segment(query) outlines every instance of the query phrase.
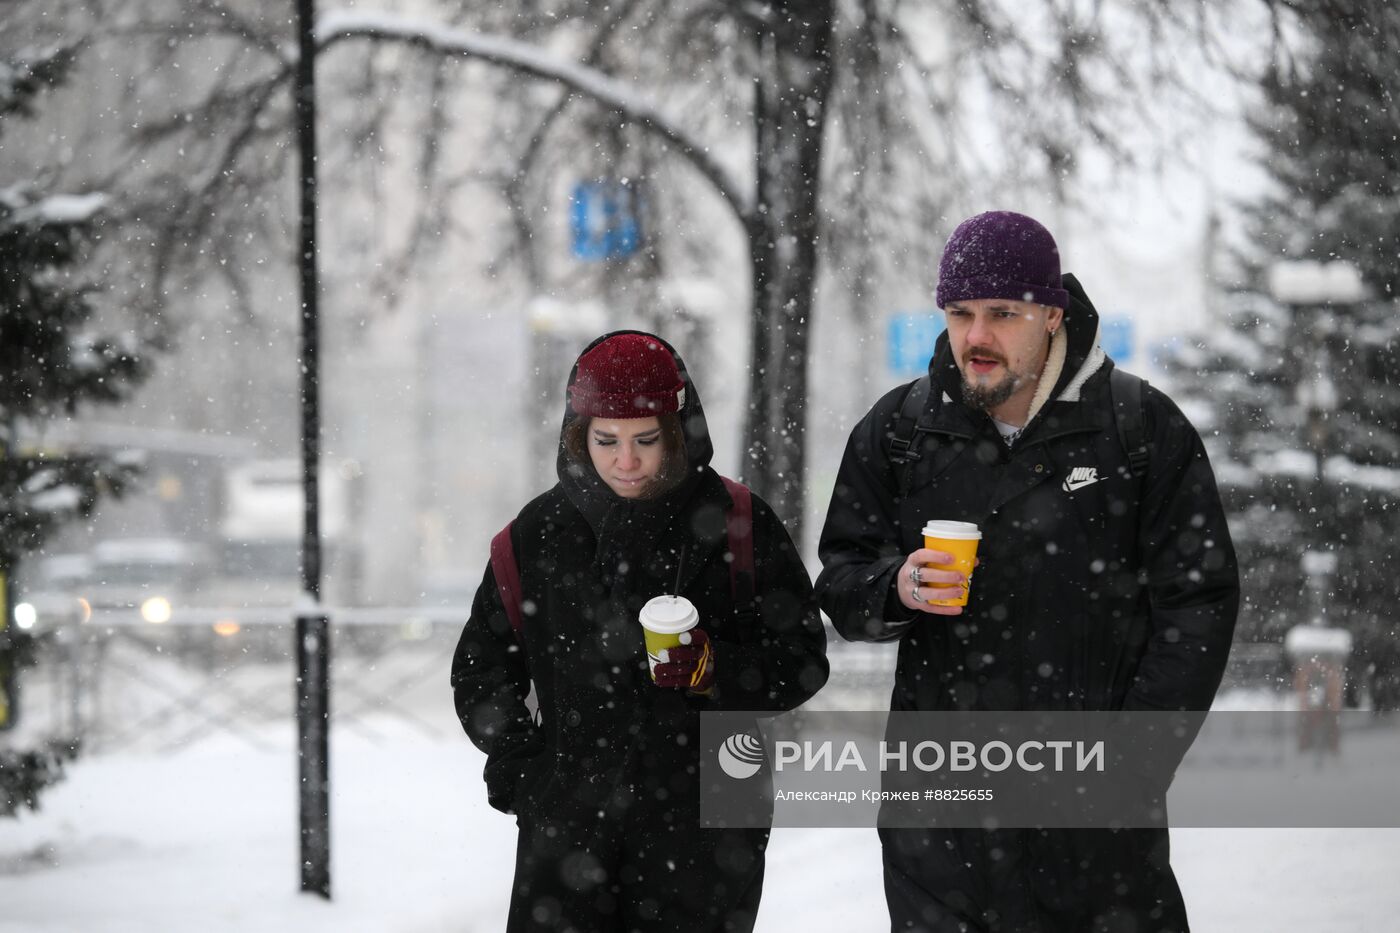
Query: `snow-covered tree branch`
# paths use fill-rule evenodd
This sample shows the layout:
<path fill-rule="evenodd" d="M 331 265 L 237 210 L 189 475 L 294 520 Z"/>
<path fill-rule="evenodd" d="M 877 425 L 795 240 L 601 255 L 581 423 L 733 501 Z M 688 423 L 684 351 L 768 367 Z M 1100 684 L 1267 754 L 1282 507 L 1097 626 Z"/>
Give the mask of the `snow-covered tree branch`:
<path fill-rule="evenodd" d="M 624 121 L 640 125 L 664 138 L 708 180 L 741 220 L 751 215 L 752 199 L 726 168 L 710 158 L 708 146 L 662 112 L 661 108 L 637 89 L 595 69 L 556 58 L 532 46 L 506 37 L 490 36 L 438 26 L 413 18 L 348 10 L 330 10 L 318 17 L 316 33 L 322 52 L 337 44 L 352 40 L 401 43 L 442 55 L 482 60 L 538 78 L 556 82 L 616 113 Z"/>

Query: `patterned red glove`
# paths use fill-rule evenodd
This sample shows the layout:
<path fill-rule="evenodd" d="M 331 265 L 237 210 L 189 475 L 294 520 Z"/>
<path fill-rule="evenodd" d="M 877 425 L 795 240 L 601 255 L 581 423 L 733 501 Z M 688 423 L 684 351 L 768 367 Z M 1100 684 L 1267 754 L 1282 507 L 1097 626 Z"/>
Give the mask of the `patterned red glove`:
<path fill-rule="evenodd" d="M 656 684 L 661 687 L 678 688 L 688 688 L 695 692 L 707 692 L 714 682 L 714 659 L 708 636 L 704 630 L 695 628 L 680 635 L 683 644 L 665 650 L 664 661 L 656 665 L 653 672 Z"/>

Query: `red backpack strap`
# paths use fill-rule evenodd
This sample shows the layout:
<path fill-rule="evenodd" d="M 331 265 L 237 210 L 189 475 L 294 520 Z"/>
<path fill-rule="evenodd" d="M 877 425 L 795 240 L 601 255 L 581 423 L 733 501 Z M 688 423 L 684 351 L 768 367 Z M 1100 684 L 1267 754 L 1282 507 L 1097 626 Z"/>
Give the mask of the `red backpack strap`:
<path fill-rule="evenodd" d="M 747 486 L 726 477 L 721 477 L 733 503 L 725 518 L 729 552 L 732 558 L 730 562 L 731 594 L 741 612 L 751 612 L 755 588 L 754 582 L 753 513 L 751 493 Z"/>
<path fill-rule="evenodd" d="M 493 573 L 505 610 L 517 639 L 523 641 L 523 621 L 522 606 L 523 600 L 518 569 L 511 541 L 511 531 L 512 523 L 508 523 L 491 541 L 490 552 L 490 561 Z"/>

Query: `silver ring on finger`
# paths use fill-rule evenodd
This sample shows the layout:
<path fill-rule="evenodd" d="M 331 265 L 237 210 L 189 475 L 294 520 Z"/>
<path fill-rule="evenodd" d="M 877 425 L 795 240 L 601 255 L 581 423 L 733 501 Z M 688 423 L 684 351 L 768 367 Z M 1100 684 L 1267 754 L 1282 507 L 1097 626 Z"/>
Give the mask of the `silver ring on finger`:
<path fill-rule="evenodd" d="M 912 598 L 917 603 L 921 603 L 924 601 L 919 593 L 920 585 L 919 583 L 915 583 L 912 592 Z"/>
<path fill-rule="evenodd" d="M 911 582 L 917 587 L 921 584 L 921 568 L 919 565 L 915 565 L 910 568 L 910 572 L 909 574 Z"/>

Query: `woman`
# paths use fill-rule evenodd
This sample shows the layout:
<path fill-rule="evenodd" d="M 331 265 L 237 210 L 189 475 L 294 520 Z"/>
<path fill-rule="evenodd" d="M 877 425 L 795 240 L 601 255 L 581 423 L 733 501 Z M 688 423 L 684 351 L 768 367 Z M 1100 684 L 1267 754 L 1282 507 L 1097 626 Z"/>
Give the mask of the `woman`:
<path fill-rule="evenodd" d="M 524 507 L 508 530 L 519 579 L 519 628 L 513 626 L 495 573 L 489 565 L 453 659 L 453 684 L 457 712 L 471 740 L 488 755 L 484 778 L 491 806 L 516 815 L 520 831 L 509 923 L 510 931 L 742 931 L 752 929 L 760 895 L 767 830 L 700 829 L 698 807 L 699 713 L 708 709 L 781 711 L 798 706 L 826 682 L 825 636 L 806 571 L 780 521 L 757 497 L 752 498 L 753 600 L 747 607 L 733 596 L 726 518 L 733 504 L 723 481 L 709 466 L 712 449 L 700 401 L 675 350 L 654 335 L 624 330 L 599 338 L 583 352 L 571 373 L 557 465 L 559 483 Z M 698 609 L 700 625 L 650 673 L 638 614 L 644 603 L 659 594 L 682 594 Z M 539 704 L 537 722 L 525 706 L 532 684 Z"/>

